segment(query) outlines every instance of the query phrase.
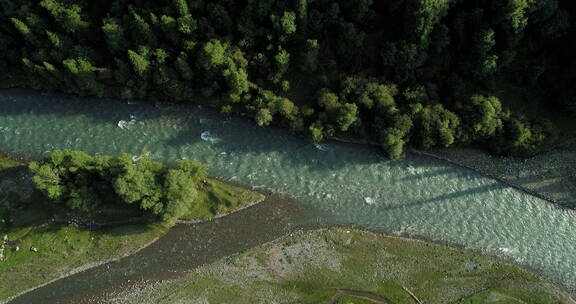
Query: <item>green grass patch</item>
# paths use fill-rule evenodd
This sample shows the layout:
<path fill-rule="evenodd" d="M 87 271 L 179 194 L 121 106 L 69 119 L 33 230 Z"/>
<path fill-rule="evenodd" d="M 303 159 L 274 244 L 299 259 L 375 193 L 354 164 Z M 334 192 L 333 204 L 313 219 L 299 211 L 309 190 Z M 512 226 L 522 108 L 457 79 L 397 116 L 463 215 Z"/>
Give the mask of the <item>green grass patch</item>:
<path fill-rule="evenodd" d="M 166 232 L 167 228 L 159 224 L 145 224 L 125 225 L 93 231 L 70 226 L 58 227 L 50 224 L 50 218 L 65 222 L 70 216 L 69 212 L 60 208 L 49 208 L 50 204 L 36 195 L 29 198 L 23 198 L 18 194 L 14 194 L 14 187 L 0 188 L 0 199 L 9 200 L 0 205 L 0 219 L 9 219 L 10 225 L 4 223 L 0 224 L 0 238 L 7 236 L 8 240 L 3 252 L 4 260 L 0 261 L 0 301 L 34 287 L 65 275 L 76 268 L 124 256 L 136 251 Z M 238 209 L 262 197 L 258 193 L 211 179 L 207 179 L 199 187 L 198 196 L 185 218 L 203 220 Z M 110 205 L 82 217 L 100 222 L 114 222 L 141 215 L 138 209 L 133 206 Z M 25 164 L 0 155 L 0 174 L 0 182 L 13 182 L 21 170 L 27 170 Z"/>
<path fill-rule="evenodd" d="M 156 225 L 128 225 L 119 227 L 97 231 L 89 231 L 73 227 L 31 227 L 31 226 L 14 229 L 8 232 L 8 244 L 4 250 L 5 260 L 0 263 L 0 299 L 4 299 L 41 284 L 67 274 L 74 269 L 85 265 L 126 255 L 139 249 L 145 244 L 162 235 L 166 230 Z M 33 252 L 32 247 L 38 250 Z"/>
<path fill-rule="evenodd" d="M 563 290 L 542 281 L 535 275 L 519 268 L 476 253 L 423 242 L 391 237 L 360 231 L 335 228 L 329 230 L 309 232 L 283 239 L 200 268 L 186 277 L 149 290 L 146 295 L 132 294 L 123 299 L 124 303 L 134 303 L 149 302 L 153 303 L 196 302 L 247 304 L 258 303 L 297 303 L 306 304 L 327 303 L 342 290 L 354 290 L 385 298 L 391 303 L 414 304 L 414 300 L 403 288 L 410 290 L 424 303 L 557 303 L 563 295 Z M 361 304 L 373 302 L 350 295 L 340 298 L 338 303 Z"/>
<path fill-rule="evenodd" d="M 228 213 L 243 207 L 259 199 L 263 196 L 256 192 L 229 184 L 213 179 L 208 178 L 205 183 L 200 183 L 198 190 L 198 197 L 196 201 L 190 208 L 189 212 L 184 215 L 181 219 L 190 220 L 206 220 L 222 214 Z"/>
<path fill-rule="evenodd" d="M 24 164 L 18 161 L 8 157 L 0 155 L 0 171 L 3 170 L 20 166 L 23 166 Z"/>
<path fill-rule="evenodd" d="M 527 303 L 516 298 L 496 292 L 491 290 L 480 292 L 468 298 L 464 299 L 459 303 L 464 304 L 479 304 L 483 303 L 506 304 L 520 304 Z"/>
<path fill-rule="evenodd" d="M 337 304 L 373 304 L 376 302 L 365 299 L 360 298 L 353 296 L 347 295 L 342 297 L 338 300 Z"/>

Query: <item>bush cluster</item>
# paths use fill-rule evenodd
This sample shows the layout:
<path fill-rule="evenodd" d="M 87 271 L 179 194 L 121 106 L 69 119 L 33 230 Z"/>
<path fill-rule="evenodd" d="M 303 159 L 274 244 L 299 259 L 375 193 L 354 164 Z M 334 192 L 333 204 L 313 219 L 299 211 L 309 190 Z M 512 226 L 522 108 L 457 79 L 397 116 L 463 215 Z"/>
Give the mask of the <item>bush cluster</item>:
<path fill-rule="evenodd" d="M 37 189 L 53 203 L 61 204 L 70 210 L 86 213 L 96 210 L 105 205 L 116 204 L 130 204 L 136 206 L 148 214 L 155 216 L 168 223 L 172 223 L 185 213 L 196 200 L 198 182 L 206 177 L 206 166 L 195 161 L 187 160 L 180 160 L 176 168 L 169 168 L 160 163 L 152 161 L 146 156 L 133 156 L 125 153 L 116 158 L 108 156 L 93 157 L 83 152 L 77 151 L 62 150 L 53 152 L 40 161 L 30 163 L 29 168 L 34 175 L 33 180 Z"/>

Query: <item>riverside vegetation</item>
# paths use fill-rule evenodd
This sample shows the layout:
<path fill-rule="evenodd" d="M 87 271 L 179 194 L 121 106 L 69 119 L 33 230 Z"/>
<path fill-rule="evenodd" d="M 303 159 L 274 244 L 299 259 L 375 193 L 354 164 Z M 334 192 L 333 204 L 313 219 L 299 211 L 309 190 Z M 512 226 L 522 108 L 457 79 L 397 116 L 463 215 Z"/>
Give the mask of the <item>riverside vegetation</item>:
<path fill-rule="evenodd" d="M 299 233 L 201 267 L 184 278 L 146 285 L 139 286 L 111 295 L 118 303 L 269 303 L 417 303 L 410 293 L 423 303 L 570 303 L 560 289 L 519 268 L 476 253 L 418 241 L 385 236 L 363 231 L 334 228 L 332 229 Z M 354 294 L 364 294 L 380 301 L 371 301 L 352 296 Z M 354 291 L 336 301 L 340 291 Z"/>
<path fill-rule="evenodd" d="M 234 1 L 228 0 L 103 1 L 73 0 L 2 0 L 0 6 L 0 84 L 4 87 L 28 87 L 104 97 L 207 103 L 227 112 L 234 111 L 248 113 L 263 127 L 272 123 L 308 134 L 315 142 L 329 136 L 363 138 L 380 143 L 389 157 L 401 157 L 407 145 L 425 149 L 460 144 L 477 144 L 497 153 L 523 155 L 534 153 L 554 141 L 559 129 L 546 117 L 556 117 L 558 112 L 573 113 L 576 108 L 575 88 L 576 70 L 572 54 L 576 51 L 574 23 L 576 8 L 572 0 L 392 0 L 388 1 L 304 0 L 293 1 L 259 0 Z"/>
<path fill-rule="evenodd" d="M 126 154 L 114 159 L 106 156 L 95 158 L 78 151 L 55 151 L 42 160 L 30 163 L 29 168 L 22 162 L 6 157 L 0 157 L 0 228 L 3 246 L 0 262 L 0 301 L 16 294 L 67 274 L 73 271 L 133 253 L 163 235 L 178 218 L 193 220 L 209 219 L 221 214 L 233 211 L 261 198 L 260 194 L 205 177 L 205 166 L 194 161 L 182 161 L 177 168 L 168 168 L 143 156 L 139 159 Z M 22 184 L 36 185 L 36 190 L 30 195 L 26 195 Z M 99 226 L 81 223 L 114 223 L 96 230 L 87 228 Z M 130 223 L 129 218 L 142 217 L 148 220 L 143 223 Z"/>

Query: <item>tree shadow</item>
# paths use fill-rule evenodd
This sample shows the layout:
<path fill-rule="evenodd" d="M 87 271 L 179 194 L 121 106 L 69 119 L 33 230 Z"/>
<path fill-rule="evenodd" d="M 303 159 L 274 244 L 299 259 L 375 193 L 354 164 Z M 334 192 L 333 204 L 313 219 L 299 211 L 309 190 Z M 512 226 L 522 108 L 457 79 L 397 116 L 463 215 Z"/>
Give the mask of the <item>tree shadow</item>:
<path fill-rule="evenodd" d="M 492 184 L 478 187 L 465 190 L 448 193 L 431 198 L 415 201 L 405 203 L 394 206 L 384 207 L 380 209 L 384 211 L 395 210 L 405 208 L 428 205 L 428 204 L 444 202 L 448 200 L 460 199 L 463 200 L 474 199 L 474 196 L 480 194 L 487 192 L 508 188 L 507 186 L 500 183 L 494 183 Z"/>
<path fill-rule="evenodd" d="M 58 92 L 47 92 L 30 89 L 15 88 L 0 90 L 0 120 L 4 117 L 27 115 L 52 115 L 57 119 L 61 117 L 75 116 L 94 124 L 111 124 L 115 126 L 122 120 L 128 121 L 134 116 L 140 123 L 170 116 L 180 117 L 197 108 L 198 105 L 182 103 L 157 102 L 145 100 L 124 100 L 105 98 L 99 98 L 91 96 L 81 96 Z"/>
<path fill-rule="evenodd" d="M 360 145 L 331 142 L 324 143 L 330 147 L 328 151 L 321 151 L 303 136 L 279 127 L 260 128 L 251 119 L 237 115 L 226 116 L 213 109 L 207 108 L 200 109 L 198 105 L 143 102 L 132 102 L 126 101 L 75 96 L 62 93 L 49 93 L 25 89 L 8 89 L 0 92 L 0 118 L 21 115 L 52 115 L 56 117 L 69 116 L 78 116 L 88 121 L 88 124 L 117 124 L 122 120 L 128 121 L 133 114 L 142 123 L 172 116 L 176 122 L 174 126 L 155 125 L 143 131 L 157 132 L 153 128 L 178 128 L 177 134 L 165 139 L 157 140 L 164 146 L 173 149 L 179 149 L 186 145 L 192 145 L 203 141 L 200 136 L 203 131 L 210 131 L 210 127 L 216 127 L 214 131 L 221 139 L 213 143 L 219 151 L 232 151 L 257 155 L 273 153 L 280 154 L 282 159 L 296 165 L 303 165 L 312 170 L 335 170 L 345 166 L 360 164 L 369 164 L 386 160 L 377 148 Z M 205 127 L 199 122 L 205 116 L 217 123 Z M 134 132 L 134 136 L 145 137 L 145 132 Z M 358 149 L 368 150 L 370 152 L 358 153 Z"/>
<path fill-rule="evenodd" d="M 213 145 L 217 151 L 239 154 L 249 154 L 263 159 L 266 155 L 274 154 L 280 159 L 296 166 L 304 166 L 313 171 L 326 171 L 337 170 L 347 166 L 360 165 L 367 165 L 390 160 L 384 157 L 379 148 L 360 144 L 344 143 L 332 140 L 324 141 L 320 147 L 316 146 L 302 135 L 277 126 L 259 127 L 250 119 L 239 115 L 225 116 L 212 109 L 204 109 L 197 115 L 207 117 L 212 123 L 204 125 L 199 124 L 195 121 L 188 121 L 186 126 L 176 135 L 164 141 L 164 145 L 176 148 L 180 148 L 191 143 L 204 142 L 201 138 L 202 133 L 207 131 L 216 138 L 212 141 L 206 140 L 207 144 Z"/>

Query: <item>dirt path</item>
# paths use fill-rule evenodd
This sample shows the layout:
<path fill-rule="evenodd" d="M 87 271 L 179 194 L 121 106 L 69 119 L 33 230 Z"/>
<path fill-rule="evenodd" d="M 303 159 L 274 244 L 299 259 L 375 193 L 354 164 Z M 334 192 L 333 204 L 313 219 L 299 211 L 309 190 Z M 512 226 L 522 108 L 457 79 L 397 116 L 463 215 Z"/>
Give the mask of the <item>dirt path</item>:
<path fill-rule="evenodd" d="M 386 298 L 379 296 L 373 294 L 368 292 L 352 290 L 341 290 L 326 304 L 337 304 L 340 298 L 344 297 L 345 296 L 351 296 L 371 301 L 378 304 L 389 304 L 390 302 Z"/>

